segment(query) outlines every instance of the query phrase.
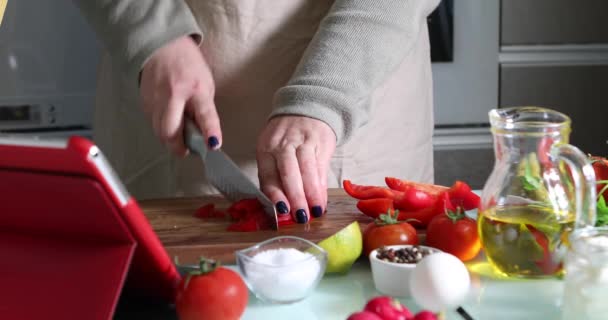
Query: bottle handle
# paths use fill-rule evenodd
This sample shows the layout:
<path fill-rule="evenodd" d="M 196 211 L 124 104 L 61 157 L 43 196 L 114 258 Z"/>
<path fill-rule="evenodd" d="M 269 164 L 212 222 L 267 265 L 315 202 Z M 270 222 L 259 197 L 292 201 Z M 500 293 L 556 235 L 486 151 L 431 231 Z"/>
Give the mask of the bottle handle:
<path fill-rule="evenodd" d="M 575 203 L 576 217 L 575 228 L 583 228 L 595 226 L 596 220 L 596 182 L 594 170 L 590 162 L 585 154 L 581 150 L 574 146 L 569 144 L 556 144 L 551 147 L 551 155 L 554 160 L 562 160 L 570 167 L 572 176 L 574 181 L 575 193 Z"/>

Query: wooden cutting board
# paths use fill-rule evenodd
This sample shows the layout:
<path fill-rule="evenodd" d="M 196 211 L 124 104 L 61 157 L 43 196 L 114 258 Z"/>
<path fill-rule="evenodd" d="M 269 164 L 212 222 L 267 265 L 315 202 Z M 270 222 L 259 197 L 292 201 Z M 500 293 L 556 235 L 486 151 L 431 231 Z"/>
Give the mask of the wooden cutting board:
<path fill-rule="evenodd" d="M 202 219 L 194 217 L 194 212 L 201 206 L 213 202 L 217 208 L 223 209 L 228 207 L 229 203 L 220 197 L 179 198 L 143 200 L 139 201 L 140 206 L 148 218 L 152 226 L 171 257 L 177 257 L 180 264 L 196 264 L 200 255 L 218 260 L 225 264 L 231 264 L 235 262 L 234 251 L 251 246 L 259 242 L 281 235 L 290 235 L 304 238 L 316 243 L 339 231 L 354 221 L 358 221 L 362 228 L 373 220 L 360 213 L 356 207 L 356 200 L 344 193 L 342 189 L 329 189 L 328 194 L 328 202 L 327 213 L 323 217 L 314 219 L 307 225 L 296 224 L 284 227 L 277 231 L 241 232 L 233 232 L 225 231 L 230 221 L 222 219 Z"/>

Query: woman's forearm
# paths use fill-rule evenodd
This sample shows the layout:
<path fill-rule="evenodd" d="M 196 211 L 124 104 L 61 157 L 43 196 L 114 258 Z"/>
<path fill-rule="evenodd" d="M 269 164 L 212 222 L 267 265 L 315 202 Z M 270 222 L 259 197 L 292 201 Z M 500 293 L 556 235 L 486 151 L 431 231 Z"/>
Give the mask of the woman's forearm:
<path fill-rule="evenodd" d="M 349 139 L 354 129 L 365 123 L 368 117 L 371 94 L 398 66 L 415 44 L 421 27 L 426 27 L 426 18 L 438 4 L 440 0 L 336 0 L 326 17 L 322 21 L 316 34 L 305 52 L 301 61 L 288 84 L 277 91 L 274 102 L 275 106 L 272 116 L 290 114 L 307 116 L 324 121 L 335 131 L 339 145 Z"/>
<path fill-rule="evenodd" d="M 126 74 L 130 79 L 136 80 L 141 69 L 153 52 L 172 40 L 185 35 L 192 35 L 196 39 L 200 41 L 202 33 L 187 4 L 182 0 L 163 0 L 159 1 L 145 0 L 73 0 L 93 28 L 97 35 L 112 58 Z"/>

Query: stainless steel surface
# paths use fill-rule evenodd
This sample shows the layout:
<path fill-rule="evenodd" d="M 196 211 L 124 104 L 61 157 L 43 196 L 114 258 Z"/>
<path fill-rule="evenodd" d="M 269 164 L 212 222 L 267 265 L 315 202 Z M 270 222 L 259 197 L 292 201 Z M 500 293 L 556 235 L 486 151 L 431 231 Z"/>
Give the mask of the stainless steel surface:
<path fill-rule="evenodd" d="M 55 137 L 49 138 L 41 138 L 37 136 L 31 136 L 16 134 L 4 134 L 0 133 L 0 145 L 16 145 L 37 147 L 52 148 L 63 149 L 67 147 L 68 142 L 66 138 L 59 138 Z"/>
<path fill-rule="evenodd" d="M 22 132 L 37 129 L 90 128 L 92 124 L 94 97 L 96 87 L 97 67 L 102 47 L 89 24 L 72 1 L 57 1 L 19 0 L 8 1 L 0 32 L 0 131 L 18 130 Z"/>
<path fill-rule="evenodd" d="M 185 142 L 190 151 L 200 155 L 204 163 L 206 177 L 212 185 L 230 201 L 234 202 L 245 199 L 257 198 L 262 204 L 266 213 L 270 219 L 273 229 L 278 229 L 278 222 L 274 204 L 261 191 L 222 150 L 208 150 L 207 144 L 200 131 L 191 119 L 186 119 L 185 130 Z"/>

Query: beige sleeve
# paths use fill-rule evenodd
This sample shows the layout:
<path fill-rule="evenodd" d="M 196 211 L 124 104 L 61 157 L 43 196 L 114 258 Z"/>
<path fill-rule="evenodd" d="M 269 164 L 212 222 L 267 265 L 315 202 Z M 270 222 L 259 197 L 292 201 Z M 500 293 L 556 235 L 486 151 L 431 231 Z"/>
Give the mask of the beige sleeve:
<path fill-rule="evenodd" d="M 336 0 L 326 17 L 322 20 L 318 30 L 311 42 L 288 84 L 277 91 L 274 101 L 274 109 L 271 117 L 281 115 L 299 115 L 311 117 L 325 122 L 334 130 L 339 144 L 346 142 L 355 130 L 368 120 L 371 95 L 399 65 L 414 45 L 420 28 L 426 27 L 426 18 L 438 4 L 440 0 Z"/>
<path fill-rule="evenodd" d="M 182 0 L 73 0 L 93 28 L 105 48 L 128 77 L 136 81 L 143 66 L 153 52 L 167 43 L 181 36 L 190 35 L 200 43 L 203 35 L 188 5 Z"/>

